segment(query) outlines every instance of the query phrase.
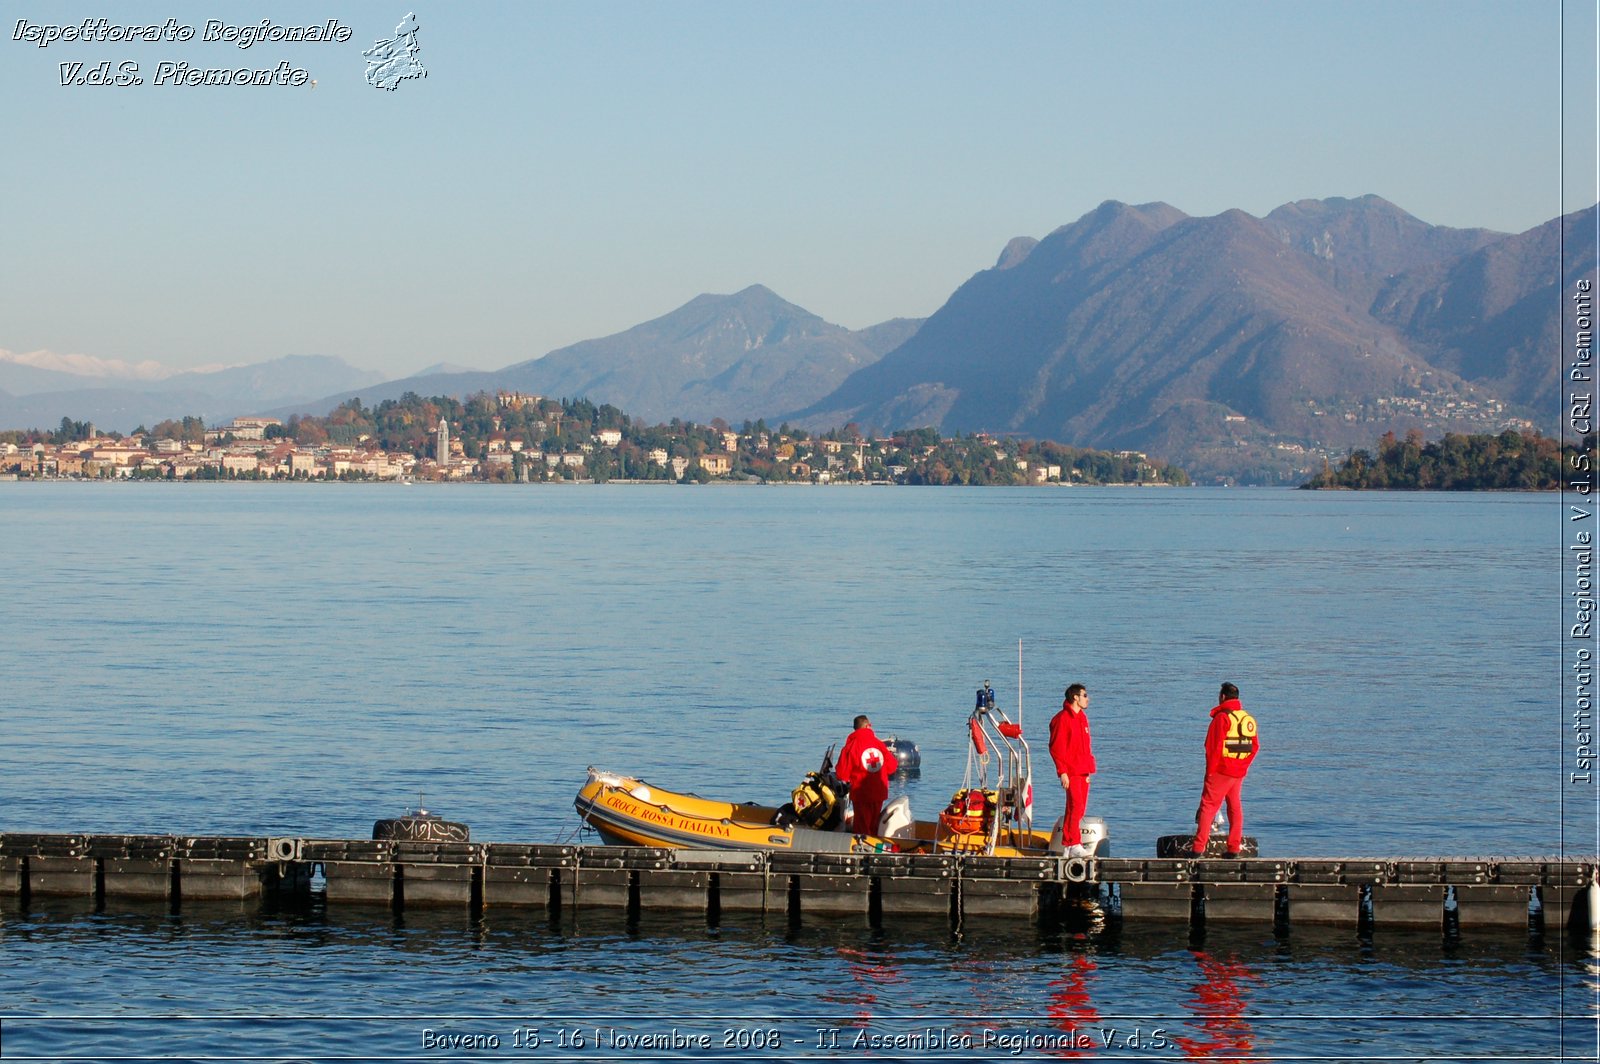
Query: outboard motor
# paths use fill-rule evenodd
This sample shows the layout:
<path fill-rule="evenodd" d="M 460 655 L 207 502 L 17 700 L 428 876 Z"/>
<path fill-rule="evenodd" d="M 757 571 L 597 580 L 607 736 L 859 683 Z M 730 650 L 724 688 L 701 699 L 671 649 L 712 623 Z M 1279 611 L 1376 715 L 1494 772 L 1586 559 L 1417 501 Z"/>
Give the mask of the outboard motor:
<path fill-rule="evenodd" d="M 920 777 L 920 751 L 916 744 L 908 739 L 901 739 L 893 734 L 880 740 L 894 755 L 899 765 L 893 778 L 903 778 Z"/>
<path fill-rule="evenodd" d="M 1110 856 L 1109 832 L 1103 819 L 1098 817 L 1085 817 L 1080 823 L 1080 832 L 1082 843 L 1093 857 L 1105 858 Z M 1049 846 L 1050 852 L 1063 855 L 1067 848 L 1064 841 L 1064 816 L 1057 820 L 1053 829 Z"/>
<path fill-rule="evenodd" d="M 878 835 L 888 838 L 903 839 L 912 837 L 914 821 L 908 796 L 903 795 L 893 799 L 884 805 L 880 814 Z"/>

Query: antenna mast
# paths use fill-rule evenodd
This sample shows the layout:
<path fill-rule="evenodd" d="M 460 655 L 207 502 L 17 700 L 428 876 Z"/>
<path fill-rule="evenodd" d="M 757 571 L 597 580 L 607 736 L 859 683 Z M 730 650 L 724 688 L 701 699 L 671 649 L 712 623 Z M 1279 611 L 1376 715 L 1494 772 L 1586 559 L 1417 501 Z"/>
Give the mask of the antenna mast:
<path fill-rule="evenodd" d="M 1022 640 L 1019 636 L 1018 643 L 1018 673 L 1017 696 L 1018 703 L 1017 716 L 1017 723 L 1020 729 L 1023 715 L 1023 684 L 1022 661 Z"/>

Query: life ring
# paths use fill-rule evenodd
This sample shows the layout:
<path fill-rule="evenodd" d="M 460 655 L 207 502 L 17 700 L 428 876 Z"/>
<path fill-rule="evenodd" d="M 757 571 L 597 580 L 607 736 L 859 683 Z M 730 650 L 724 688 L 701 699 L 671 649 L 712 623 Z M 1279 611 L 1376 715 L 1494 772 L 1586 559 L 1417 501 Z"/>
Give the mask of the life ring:
<path fill-rule="evenodd" d="M 984 823 L 982 816 L 955 815 L 943 811 L 939 815 L 940 824 L 947 835 L 979 835 L 983 833 Z"/>

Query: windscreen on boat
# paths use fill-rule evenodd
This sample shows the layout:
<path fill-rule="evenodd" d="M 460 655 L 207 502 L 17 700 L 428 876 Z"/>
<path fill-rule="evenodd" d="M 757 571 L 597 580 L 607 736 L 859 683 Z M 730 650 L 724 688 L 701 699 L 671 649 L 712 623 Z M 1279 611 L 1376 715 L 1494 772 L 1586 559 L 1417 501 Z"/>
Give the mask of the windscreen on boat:
<path fill-rule="evenodd" d="M 803 852 L 851 852 L 854 836 L 846 832 L 821 831 L 797 825 L 793 830 L 793 850 Z"/>

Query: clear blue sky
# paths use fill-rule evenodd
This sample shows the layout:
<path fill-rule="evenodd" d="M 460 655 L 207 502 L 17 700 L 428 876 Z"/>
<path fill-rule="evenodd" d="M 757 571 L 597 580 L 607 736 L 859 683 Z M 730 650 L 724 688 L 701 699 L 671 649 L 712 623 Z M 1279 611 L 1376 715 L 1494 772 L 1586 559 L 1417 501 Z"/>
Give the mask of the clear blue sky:
<path fill-rule="evenodd" d="M 492 369 L 659 316 L 695 296 L 758 284 L 847 327 L 930 313 L 1016 235 L 1041 236 L 1107 200 L 1164 201 L 1197 216 L 1237 207 L 1259 216 L 1289 200 L 1378 193 L 1429 223 L 1517 232 L 1595 202 L 1595 3 L 1564 0 L 1125 3 L 827 0 L 313 3 L 2 1 L 0 48 L 0 183 L 6 207 L 0 246 L 0 347 L 192 366 L 321 352 L 397 377 L 441 360 Z M 316 24 L 335 17 L 354 31 L 348 44 L 58 43 L 43 49 L 12 38 L 18 19 L 59 25 L 102 16 L 113 22 Z M 159 61 L 270 68 L 285 59 L 310 71 L 317 87 L 175 87 L 151 85 Z M 384 92 L 365 84 L 363 52 L 411 10 L 417 13 L 426 78 Z M 60 87 L 59 62 L 138 62 L 140 87 Z"/>

